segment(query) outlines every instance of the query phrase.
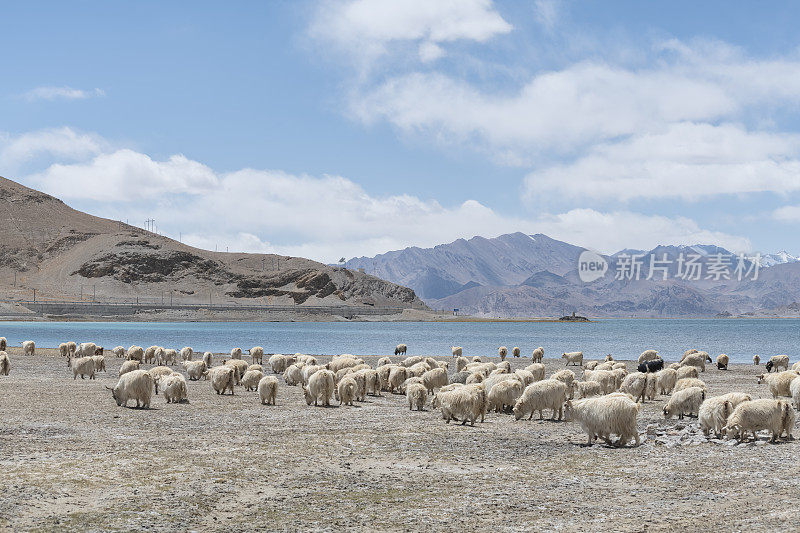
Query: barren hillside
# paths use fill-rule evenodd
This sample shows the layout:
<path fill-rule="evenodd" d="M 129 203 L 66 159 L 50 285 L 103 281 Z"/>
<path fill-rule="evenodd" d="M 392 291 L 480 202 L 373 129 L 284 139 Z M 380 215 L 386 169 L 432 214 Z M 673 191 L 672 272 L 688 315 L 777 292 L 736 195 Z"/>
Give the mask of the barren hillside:
<path fill-rule="evenodd" d="M 412 290 L 354 270 L 329 266 L 303 258 L 258 254 L 212 252 L 191 247 L 170 239 L 119 222 L 97 217 L 72 209 L 58 199 L 0 177 L 0 299 L 30 299 L 35 288 L 37 299 L 50 300 L 83 298 L 110 301 L 155 301 L 171 299 L 177 303 L 251 303 L 300 306 L 363 305 L 402 307 L 425 307 Z"/>

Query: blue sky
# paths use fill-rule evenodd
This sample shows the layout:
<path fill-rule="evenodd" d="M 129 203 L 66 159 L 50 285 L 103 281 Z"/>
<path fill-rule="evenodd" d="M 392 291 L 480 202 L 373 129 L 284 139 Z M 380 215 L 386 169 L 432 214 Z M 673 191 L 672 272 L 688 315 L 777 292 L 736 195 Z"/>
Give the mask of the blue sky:
<path fill-rule="evenodd" d="M 478 234 L 492 236 L 512 231 L 538 232 L 605 252 L 667 244 L 715 243 L 740 251 L 800 251 L 793 230 L 800 221 L 800 42 L 792 23 L 799 16 L 797 3 L 770 4 L 768 9 L 745 2 L 672 2 L 667 6 L 644 2 L 622 2 L 357 0 L 217 3 L 27 2 L 1 7 L 0 174 L 58 196 L 76 208 L 141 225 L 145 218 L 156 218 L 160 231 L 201 247 L 302 255 L 326 261 L 417 245 L 428 246 Z"/>

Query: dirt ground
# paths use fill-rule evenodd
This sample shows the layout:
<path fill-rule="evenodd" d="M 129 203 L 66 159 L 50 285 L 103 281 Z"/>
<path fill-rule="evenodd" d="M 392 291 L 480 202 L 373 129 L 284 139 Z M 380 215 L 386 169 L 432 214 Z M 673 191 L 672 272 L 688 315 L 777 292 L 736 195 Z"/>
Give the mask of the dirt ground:
<path fill-rule="evenodd" d="M 437 411 L 410 412 L 403 396 L 386 394 L 349 407 L 306 407 L 301 389 L 280 383 L 277 406 L 261 406 L 256 393 L 237 387 L 234 396 L 216 396 L 208 381 L 189 382 L 189 404 L 166 404 L 162 396 L 155 397 L 149 411 L 118 407 L 105 387 L 115 385 L 120 359 L 107 358 L 108 371 L 94 380 L 73 380 L 64 360 L 49 350 L 39 350 L 35 357 L 23 357 L 18 348 L 10 348 L 11 374 L 0 378 L 0 530 L 27 531 L 72 530 L 229 531 L 282 530 L 479 531 L 555 530 L 562 531 L 719 531 L 796 529 L 800 489 L 797 441 L 735 445 L 712 441 L 674 446 L 660 444 L 657 434 L 676 440 L 687 421 L 663 420 L 664 396 L 643 405 L 638 424 L 645 442 L 638 447 L 585 446 L 586 437 L 575 423 L 548 421 L 515 421 L 513 416 L 492 413 L 474 427 L 444 423 Z M 737 390 L 768 398 L 767 386 L 755 384 L 762 367 L 734 365 L 727 372 L 709 368 L 701 377 L 714 395 Z M 548 374 L 564 366 L 560 360 L 546 360 Z M 511 361 L 515 368 L 530 364 L 530 359 Z"/>

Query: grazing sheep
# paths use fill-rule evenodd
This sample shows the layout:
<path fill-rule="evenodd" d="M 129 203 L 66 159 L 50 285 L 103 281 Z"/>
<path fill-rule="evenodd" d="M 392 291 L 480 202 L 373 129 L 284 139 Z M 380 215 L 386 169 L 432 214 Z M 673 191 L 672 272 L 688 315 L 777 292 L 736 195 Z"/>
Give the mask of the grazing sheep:
<path fill-rule="evenodd" d="M 440 392 L 435 396 L 436 403 L 441 410 L 442 417 L 448 424 L 452 420 L 461 420 L 463 426 L 469 421 L 471 426 L 474 426 L 475 421 L 479 416 L 483 417 L 487 403 L 487 396 L 485 391 L 479 386 L 461 386 L 446 392 Z"/>
<path fill-rule="evenodd" d="M 684 415 L 697 416 L 701 404 L 705 398 L 705 390 L 699 387 L 689 387 L 677 391 L 673 393 L 663 408 L 663 416 L 667 419 L 677 415 L 679 419 L 683 419 Z"/>
<path fill-rule="evenodd" d="M 716 361 L 717 366 L 719 370 L 727 370 L 728 368 L 729 360 L 729 356 L 725 354 L 721 354 L 717 356 Z"/>
<path fill-rule="evenodd" d="M 520 357 L 520 349 L 519 347 L 515 347 L 512 349 L 512 353 L 513 357 L 518 358 Z"/>
<path fill-rule="evenodd" d="M 788 402 L 783 400 L 765 399 L 757 399 L 750 401 L 746 401 L 738 405 L 729 417 L 723 431 L 730 437 L 735 437 L 742 441 L 746 440 L 748 431 L 752 432 L 753 439 L 757 440 L 756 430 L 769 430 L 771 434 L 771 441 L 775 442 L 786 430 L 787 438 L 792 438 L 791 431 L 795 421 L 795 414 Z"/>
<path fill-rule="evenodd" d="M 767 383 L 774 399 L 776 399 L 780 396 L 790 397 L 792 396 L 790 387 L 792 382 L 798 377 L 798 374 L 793 371 L 785 371 L 775 374 L 762 374 L 758 376 L 758 384 Z"/>
<path fill-rule="evenodd" d="M 75 355 L 79 357 L 86 357 L 95 355 L 95 352 L 97 347 L 95 343 L 88 342 L 86 343 L 81 343 L 77 348 Z"/>
<path fill-rule="evenodd" d="M 274 354 L 269 358 L 268 363 L 271 366 L 273 373 L 278 374 L 284 372 L 289 365 L 285 356 L 281 354 Z"/>
<path fill-rule="evenodd" d="M 522 382 L 523 388 L 532 383 L 536 381 L 533 374 L 529 371 L 523 369 L 519 369 L 514 372 L 515 376 Z"/>
<path fill-rule="evenodd" d="M 232 349 L 231 348 L 230 355 L 231 359 L 241 359 L 242 355 L 242 351 L 240 347 L 236 347 Z"/>
<path fill-rule="evenodd" d="M 69 341 L 71 342 L 67 342 L 69 356 L 73 356 L 75 355 L 77 350 L 77 346 L 75 342 Z"/>
<path fill-rule="evenodd" d="M 626 363 L 622 362 L 612 362 L 611 370 L 622 369 L 627 371 L 627 368 Z"/>
<path fill-rule="evenodd" d="M 306 365 L 317 365 L 318 363 L 316 358 L 312 356 L 304 354 L 299 354 L 299 353 L 294 356 L 297 359 L 292 363 L 302 363 Z"/>
<path fill-rule="evenodd" d="M 7 348 L 7 339 L 4 337 L 0 337 L 0 351 L 5 351 Z"/>
<path fill-rule="evenodd" d="M 11 368 L 10 364 L 10 360 L 8 354 L 4 351 L 0 351 L 0 375 L 8 376 Z"/>
<path fill-rule="evenodd" d="M 242 376 L 247 372 L 249 365 L 244 360 L 240 359 L 229 359 L 231 360 L 224 361 L 223 365 L 232 367 L 236 369 L 235 378 L 235 385 L 241 385 L 240 381 Z"/>
<path fill-rule="evenodd" d="M 800 380 L 793 380 L 790 385 L 790 391 L 793 405 L 796 409 L 800 410 Z"/>
<path fill-rule="evenodd" d="M 707 438 L 712 430 L 717 438 L 721 438 L 723 428 L 725 427 L 728 418 L 735 408 L 742 402 L 752 400 L 749 395 L 742 393 L 729 393 L 724 395 L 712 397 L 705 400 L 701 405 L 698 412 L 698 417 L 700 426 Z"/>
<path fill-rule="evenodd" d="M 688 349 L 690 350 L 686 350 L 682 356 L 680 362 L 683 362 L 686 357 L 692 354 L 699 353 L 699 350 L 695 349 Z"/>
<path fill-rule="evenodd" d="M 644 402 L 646 396 L 654 397 L 655 391 L 655 377 L 649 373 L 636 372 L 630 374 L 625 377 L 620 387 L 621 391 L 631 395 L 638 402 Z"/>
<path fill-rule="evenodd" d="M 574 397 L 574 389 L 573 384 L 575 380 L 575 373 L 567 369 L 563 369 L 551 375 L 551 379 L 555 379 L 563 382 L 567 387 L 569 400 Z"/>
<path fill-rule="evenodd" d="M 583 362 L 583 352 L 564 352 L 561 357 L 566 360 L 565 366 L 572 364 L 575 366 L 582 366 Z"/>
<path fill-rule="evenodd" d="M 476 384 L 481 383 L 486 379 L 482 373 L 471 373 L 467 378 L 464 383 L 465 385 Z"/>
<path fill-rule="evenodd" d="M 125 348 L 121 346 L 116 346 L 118 347 L 113 348 L 112 352 L 116 358 L 121 358 L 125 357 L 126 353 L 126 352 Z"/>
<path fill-rule="evenodd" d="M 154 387 L 156 396 L 159 392 L 159 388 L 160 380 L 164 377 L 171 375 L 174 371 L 170 368 L 165 366 L 157 366 L 153 368 L 148 370 L 148 372 L 154 380 Z"/>
<path fill-rule="evenodd" d="M 757 366 L 760 364 L 760 356 L 757 354 L 753 356 L 753 363 L 756 367 Z"/>
<path fill-rule="evenodd" d="M 315 406 L 320 402 L 325 406 L 330 406 L 330 398 L 334 396 L 334 373 L 326 369 L 320 369 L 312 374 L 308 380 L 308 385 L 303 387 L 304 396 L 308 406 L 313 402 Z"/>
<path fill-rule="evenodd" d="M 467 359 L 463 357 L 459 356 L 456 360 L 456 372 L 460 372 L 466 368 L 469 363 Z"/>
<path fill-rule="evenodd" d="M 699 378 L 699 372 L 697 367 L 691 366 L 687 366 L 685 367 L 681 367 L 676 370 L 676 377 L 678 380 L 686 378 Z"/>
<path fill-rule="evenodd" d="M 120 367 L 118 375 L 120 377 L 125 374 L 133 371 L 138 370 L 141 363 L 137 360 L 125 360 Z"/>
<path fill-rule="evenodd" d="M 95 362 L 95 371 L 98 372 L 102 371 L 106 372 L 105 357 L 101 355 L 93 355 L 95 356 L 91 356 Z"/>
<path fill-rule="evenodd" d="M 261 404 L 266 405 L 270 404 L 275 405 L 277 393 L 278 382 L 276 377 L 272 376 L 265 376 L 258 382 L 257 389 Z"/>
<path fill-rule="evenodd" d="M 406 395 L 410 410 L 413 410 L 415 406 L 418 411 L 422 411 L 427 400 L 428 391 L 424 385 L 417 383 L 412 383 L 406 386 Z"/>
<path fill-rule="evenodd" d="M 614 362 L 604 362 L 595 366 L 594 370 L 613 370 L 614 366 Z"/>
<path fill-rule="evenodd" d="M 247 370 L 244 374 L 241 379 L 241 385 L 243 385 L 246 391 L 255 391 L 259 383 L 263 376 L 263 372 L 258 370 Z"/>
<path fill-rule="evenodd" d="M 451 349 L 452 357 L 461 357 L 463 352 L 463 348 L 459 346 L 451 346 Z"/>
<path fill-rule="evenodd" d="M 60 343 L 59 346 L 59 352 L 62 357 L 68 357 L 69 355 L 69 351 L 68 344 L 66 343 Z M 3 351 L 2 347 L 1 349 L 0 347 L 0 351 Z"/>
<path fill-rule="evenodd" d="M 95 379 L 95 362 L 93 356 L 89 356 L 72 359 L 70 361 L 70 366 L 73 372 L 73 379 L 76 380 L 79 374 L 82 380 L 85 376 L 89 376 L 89 379 Z"/>
<path fill-rule="evenodd" d="M 353 356 L 342 356 L 334 359 L 324 366 L 335 373 L 342 369 L 354 367 L 365 362 L 361 359 L 352 357 Z"/>
<path fill-rule="evenodd" d="M 180 351 L 180 357 L 182 361 L 191 361 L 193 358 L 194 352 L 192 348 L 190 347 L 183 347 Z"/>
<path fill-rule="evenodd" d="M 775 355 L 777 356 L 772 356 L 766 364 L 765 367 L 768 373 L 771 372 L 772 368 L 776 368 L 776 373 L 782 366 L 784 370 L 788 370 L 789 366 L 789 355 Z"/>
<path fill-rule="evenodd" d="M 482 361 L 480 357 L 478 356 L 473 356 L 472 361 L 474 363 L 481 363 Z"/>
<path fill-rule="evenodd" d="M 425 362 L 421 362 L 406 368 L 409 375 L 421 377 L 424 373 L 430 369 L 430 368 Z"/>
<path fill-rule="evenodd" d="M 390 357 L 382 357 L 380 358 L 379 358 L 376 364 L 376 368 L 379 367 L 392 364 Z"/>
<path fill-rule="evenodd" d="M 264 352 L 263 347 L 257 346 L 250 349 L 249 351 L 251 358 L 252 363 L 263 364 L 263 358 Z"/>
<path fill-rule="evenodd" d="M 670 364 L 667 367 L 675 370 L 681 369 L 679 368 L 684 368 L 681 363 L 677 362 L 674 362 Z"/>
<path fill-rule="evenodd" d="M 643 351 L 636 362 L 640 364 L 644 362 L 659 359 L 660 357 L 657 351 L 652 349 L 650 349 Z"/>
<path fill-rule="evenodd" d="M 400 355 L 405 355 L 407 351 L 407 345 L 405 344 L 398 344 L 395 349 L 394 354 L 395 356 Z"/>
<path fill-rule="evenodd" d="M 423 383 L 429 394 L 433 394 L 435 388 L 438 388 L 448 384 L 448 375 L 446 370 L 442 368 L 435 368 L 422 374 Z"/>
<path fill-rule="evenodd" d="M 263 366 L 259 364 L 252 364 L 247 367 L 247 371 L 253 370 L 257 370 L 262 372 L 263 373 L 264 371 Z"/>
<path fill-rule="evenodd" d="M 205 363 L 207 368 L 211 368 L 212 366 L 212 362 L 213 356 L 211 352 L 205 352 L 203 356 L 203 360 Z"/>
<path fill-rule="evenodd" d="M 596 438 L 602 438 L 608 445 L 625 446 L 632 438 L 637 447 L 640 443 L 637 427 L 637 418 L 640 405 L 625 394 L 614 393 L 610 395 L 583 399 L 574 401 L 568 401 L 566 405 L 568 419 L 578 422 L 589 438 L 587 444 L 591 446 Z M 613 443 L 611 439 L 612 435 L 618 435 L 619 439 Z"/>
<path fill-rule="evenodd" d="M 505 373 L 501 374 L 494 374 L 484 379 L 481 383 L 487 394 L 487 398 L 491 391 L 494 386 L 499 383 L 505 381 L 512 380 L 516 381 L 520 381 L 516 375 Z"/>
<path fill-rule="evenodd" d="M 529 420 L 532 418 L 535 411 L 539 411 L 541 421 L 543 418 L 543 411 L 546 409 L 552 409 L 552 420 L 556 420 L 556 411 L 558 414 L 558 420 L 561 420 L 563 415 L 563 406 L 567 399 L 567 392 L 568 388 L 566 384 L 559 380 L 551 378 L 533 383 L 525 388 L 513 407 L 513 411 L 516 420 L 519 420 L 529 413 Z"/>
<path fill-rule="evenodd" d="M 505 360 L 506 357 L 508 352 L 507 347 L 503 346 L 501 346 L 498 350 L 499 358 L 500 356 L 501 360 Z"/>
<path fill-rule="evenodd" d="M 28 340 L 30 341 L 24 341 L 22 344 L 23 355 L 27 356 L 31 356 L 35 355 L 35 345 L 34 341 Z M 87 355 L 94 355 L 93 353 Z"/>
<path fill-rule="evenodd" d="M 288 386 L 293 386 L 303 383 L 303 372 L 295 363 L 287 367 L 283 374 L 284 380 Z"/>
<path fill-rule="evenodd" d="M 584 362 L 583 368 L 584 366 L 584 370 L 594 370 L 600 363 L 600 361 L 589 361 L 585 363 Z"/>
<path fill-rule="evenodd" d="M 653 373 L 657 372 L 663 369 L 664 365 L 664 361 L 659 358 L 658 359 L 650 360 L 639 364 L 637 370 L 644 373 L 650 372 Z"/>
<path fill-rule="evenodd" d="M 188 403 L 188 388 L 185 378 L 180 374 L 176 372 L 173 373 L 160 379 L 164 397 L 167 403 Z"/>
<path fill-rule="evenodd" d="M 613 392 L 617 389 L 616 382 L 616 376 L 611 370 L 596 370 L 594 371 L 584 371 L 583 380 L 589 382 L 595 382 L 599 384 L 602 392 L 602 394 L 608 394 Z"/>
<path fill-rule="evenodd" d="M 599 396 L 605 394 L 605 393 L 601 384 L 595 381 L 581 381 L 574 384 L 579 398 L 583 398 L 595 396 Z"/>
<path fill-rule="evenodd" d="M 133 370 L 120 376 L 118 382 L 114 388 L 105 387 L 112 392 L 112 396 L 119 406 L 127 406 L 128 400 L 136 400 L 136 408 L 149 408 L 154 385 L 152 376 L 146 370 Z M 126 361 L 132 363 L 138 363 L 138 361 Z"/>
<path fill-rule="evenodd" d="M 497 369 L 504 369 L 506 373 L 510 373 L 511 371 L 511 366 L 510 362 L 506 361 L 502 361 L 496 365 Z"/>
<path fill-rule="evenodd" d="M 189 378 L 189 380 L 196 381 L 201 378 L 208 368 L 204 360 L 199 360 L 197 361 L 185 361 L 183 364 Z"/>
<path fill-rule="evenodd" d="M 544 353 L 544 348 L 542 347 L 537 347 L 532 353 L 532 361 L 535 363 L 541 363 L 543 359 Z"/>
<path fill-rule="evenodd" d="M 141 360 L 146 363 L 151 363 L 155 361 L 156 364 L 160 364 L 163 362 L 161 357 L 156 357 L 156 352 L 159 347 L 157 346 L 151 346 L 144 350 L 143 352 Z M 132 349 L 136 348 L 138 347 L 133 346 L 127 351 L 130 353 Z M 131 359 L 130 354 L 127 359 Z"/>
<path fill-rule="evenodd" d="M 529 365 L 523 369 L 532 373 L 534 377 L 534 381 L 540 381 L 544 379 L 545 375 L 545 366 L 541 363 L 534 363 Z"/>
<path fill-rule="evenodd" d="M 618 368 L 611 370 L 611 371 L 614 376 L 615 380 L 615 390 L 619 390 L 623 381 L 628 374 L 624 368 Z"/>
<path fill-rule="evenodd" d="M 693 366 L 699 369 L 700 372 L 705 372 L 705 367 L 706 359 L 709 358 L 708 354 L 704 352 L 699 352 L 687 355 L 683 360 L 681 364 L 684 366 Z"/>
<path fill-rule="evenodd" d="M 380 378 L 377 370 L 371 369 L 364 369 L 358 372 L 363 372 L 365 379 L 365 394 L 376 396 L 381 396 L 381 391 L 382 387 Z"/>
<path fill-rule="evenodd" d="M 343 404 L 352 406 L 356 395 L 357 384 L 354 378 L 348 375 L 343 378 L 339 383 L 337 389 L 337 395 L 340 407 Z"/>
<path fill-rule="evenodd" d="M 703 381 L 696 378 L 681 378 L 683 379 L 678 379 L 673 390 L 673 394 L 678 391 L 691 387 L 698 387 L 707 392 L 707 386 Z"/>
<path fill-rule="evenodd" d="M 667 395 L 672 393 L 678 378 L 678 372 L 673 369 L 667 369 L 659 370 L 655 375 L 656 379 L 656 387 L 662 395 Z"/>
<path fill-rule="evenodd" d="M 388 375 L 387 383 L 389 392 L 393 393 L 397 389 L 401 386 L 406 379 L 410 376 L 407 368 L 400 366 L 395 366 L 397 367 L 392 367 Z"/>
<path fill-rule="evenodd" d="M 178 351 L 175 349 L 163 349 L 160 351 L 164 354 L 161 357 L 165 365 L 173 365 L 177 364 L 178 356 Z M 159 353 L 159 349 L 155 352 Z"/>
<path fill-rule="evenodd" d="M 512 409 L 523 391 L 523 384 L 518 380 L 512 379 L 495 384 L 487 394 L 488 410 L 494 409 L 497 413 Z"/>
<path fill-rule="evenodd" d="M 231 395 L 234 395 L 234 386 L 238 380 L 237 369 L 235 366 L 225 364 L 220 366 L 212 368 L 207 371 L 207 375 L 211 382 L 212 389 L 219 395 L 225 394 L 225 393 L 229 388 Z"/>

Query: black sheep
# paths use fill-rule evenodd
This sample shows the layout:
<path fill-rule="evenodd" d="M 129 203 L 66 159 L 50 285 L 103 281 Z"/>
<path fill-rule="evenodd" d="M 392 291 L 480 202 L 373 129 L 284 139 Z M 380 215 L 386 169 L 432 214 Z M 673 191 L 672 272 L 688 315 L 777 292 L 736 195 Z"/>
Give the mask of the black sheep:
<path fill-rule="evenodd" d="M 664 368 L 664 360 L 660 358 L 658 359 L 644 362 L 638 365 L 638 371 L 643 373 L 652 372 L 656 372 Z"/>

